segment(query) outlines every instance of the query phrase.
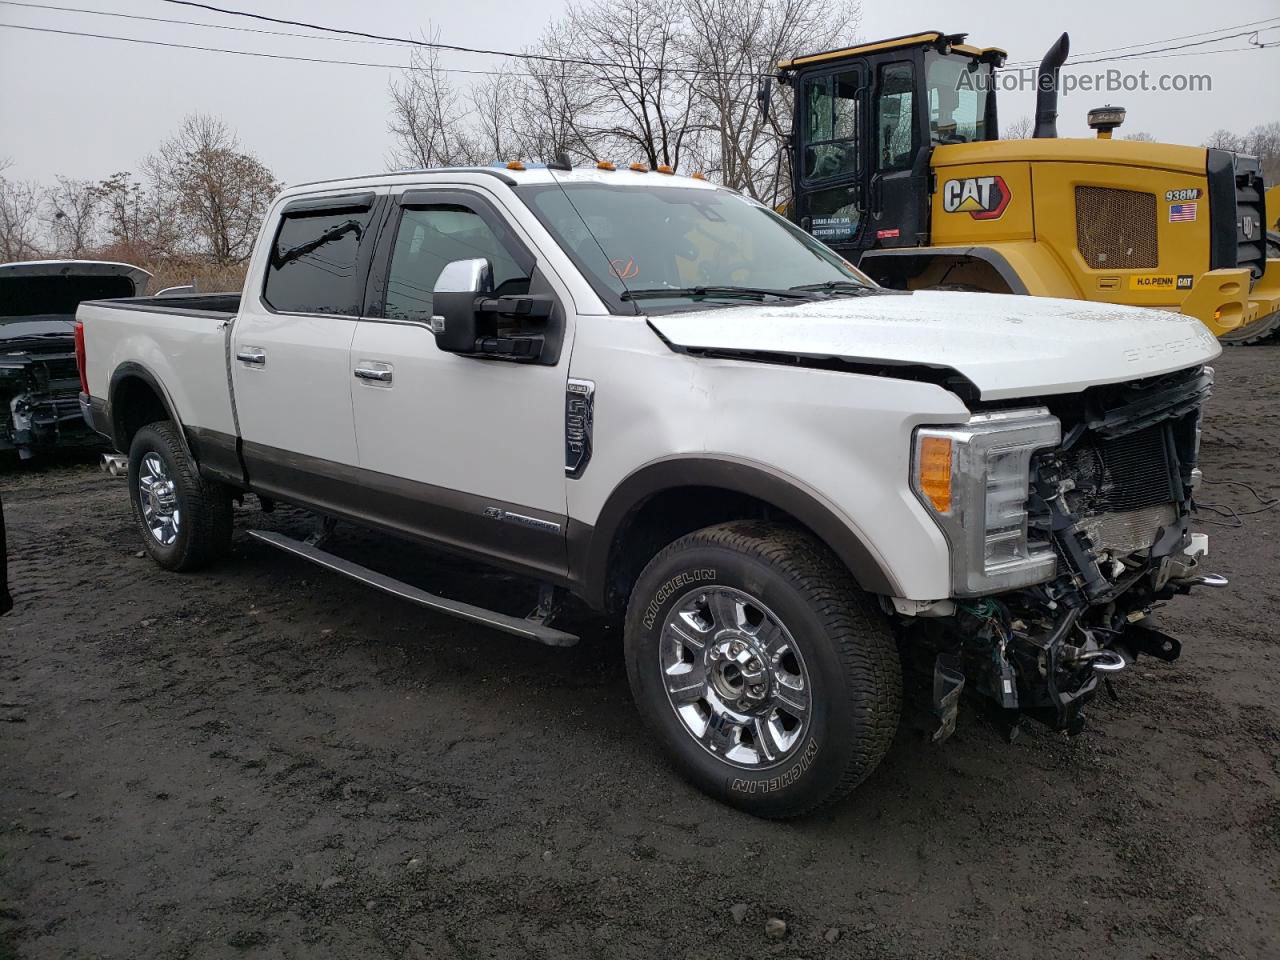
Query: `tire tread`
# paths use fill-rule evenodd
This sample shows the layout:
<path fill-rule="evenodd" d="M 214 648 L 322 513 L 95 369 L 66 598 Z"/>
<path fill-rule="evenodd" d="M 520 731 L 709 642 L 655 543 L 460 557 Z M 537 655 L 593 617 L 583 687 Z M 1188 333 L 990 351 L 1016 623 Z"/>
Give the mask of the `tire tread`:
<path fill-rule="evenodd" d="M 809 804 L 782 815 L 786 818 L 808 815 L 841 800 L 869 776 L 887 753 L 896 733 L 902 706 L 903 684 L 898 648 L 883 613 L 829 548 L 805 530 L 763 520 L 737 520 L 698 530 L 673 542 L 657 554 L 649 565 L 666 564 L 674 555 L 691 548 L 711 546 L 732 551 L 768 564 L 796 588 L 818 615 L 845 670 L 854 725 L 861 728 L 861 736 L 854 730 L 846 731 L 854 747 L 835 787 Z"/>

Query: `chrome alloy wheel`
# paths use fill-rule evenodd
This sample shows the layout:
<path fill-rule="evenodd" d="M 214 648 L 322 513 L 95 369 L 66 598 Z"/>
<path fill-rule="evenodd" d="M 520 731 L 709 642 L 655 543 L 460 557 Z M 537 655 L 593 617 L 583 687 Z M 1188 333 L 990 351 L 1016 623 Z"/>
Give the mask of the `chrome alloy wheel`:
<path fill-rule="evenodd" d="M 181 520 L 175 483 L 160 456 L 155 453 L 146 453 L 139 467 L 138 483 L 139 499 L 144 522 L 152 537 L 161 545 L 168 546 L 174 543 L 178 535 Z"/>
<path fill-rule="evenodd" d="M 659 646 L 660 665 L 669 702 L 688 733 L 709 753 L 737 767 L 761 770 L 784 762 L 803 741 L 811 709 L 811 685 L 803 657 L 784 625 L 763 603 L 742 591 L 724 586 L 690 591 L 675 604 L 664 625 Z"/>

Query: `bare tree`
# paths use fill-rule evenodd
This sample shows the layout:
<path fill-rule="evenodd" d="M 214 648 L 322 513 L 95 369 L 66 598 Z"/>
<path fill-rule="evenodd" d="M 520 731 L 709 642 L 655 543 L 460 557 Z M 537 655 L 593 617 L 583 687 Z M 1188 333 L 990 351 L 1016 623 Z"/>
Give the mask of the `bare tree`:
<path fill-rule="evenodd" d="M 1241 151 L 1259 159 L 1264 179 L 1269 186 L 1280 182 L 1280 121 L 1256 126 L 1241 138 Z"/>
<path fill-rule="evenodd" d="M 155 191 L 171 200 L 182 229 L 182 243 L 221 264 L 236 264 L 248 259 L 267 206 L 281 187 L 267 167 L 257 157 L 243 150 L 232 129 L 222 119 L 195 113 L 186 117 L 178 133 L 164 142 L 144 163 Z"/>
<path fill-rule="evenodd" d="M 388 128 L 395 141 L 389 157 L 391 167 L 426 167 L 464 165 L 479 162 L 476 141 L 467 124 L 467 112 L 460 108 L 460 97 L 440 64 L 438 51 L 432 47 L 415 47 L 411 57 L 411 65 L 390 86 L 392 110 Z M 433 41 L 439 41 L 439 30 L 431 34 Z"/>
<path fill-rule="evenodd" d="M 38 256 L 40 193 L 39 185 L 30 181 L 16 181 L 4 177 L 3 173 L 12 161 L 4 160 L 0 165 L 0 261 L 6 262 L 30 259 Z"/>
<path fill-rule="evenodd" d="M 1241 146 L 1241 139 L 1230 131 L 1221 128 L 1214 131 L 1203 145 L 1209 148 L 1214 148 L 1232 151 L 1238 151 Z"/>
<path fill-rule="evenodd" d="M 538 59 L 526 61 L 528 71 L 517 84 L 510 122 L 519 156 L 548 161 L 563 153 L 572 160 L 593 162 L 600 158 L 592 116 L 596 95 L 588 68 L 565 56 L 573 47 L 571 24 L 567 19 L 550 23 L 531 52 L 547 57 L 564 59 Z"/>
<path fill-rule="evenodd" d="M 576 48 L 590 51 L 590 59 L 600 65 L 585 67 L 593 95 L 591 100 L 592 128 L 588 134 L 597 147 L 608 144 L 615 150 L 643 161 L 652 166 L 679 167 L 683 150 L 693 133 L 696 90 L 690 79 L 686 43 L 686 24 L 681 6 L 649 3 L 645 0 L 596 0 L 588 6 L 570 6 L 567 18 L 568 34 L 576 39 Z"/>
<path fill-rule="evenodd" d="M 757 103 L 761 80 L 771 84 L 777 61 L 800 54 L 852 44 L 860 18 L 860 6 L 852 0 L 819 6 L 799 0 L 686 0 L 688 61 L 697 69 L 692 79 L 710 142 L 704 145 L 704 158 L 713 174 L 726 184 L 775 205 L 788 188 L 788 97 L 784 89 L 773 85 L 769 95 L 781 102 L 765 116 Z"/>
<path fill-rule="evenodd" d="M 94 182 L 57 176 L 56 185 L 44 191 L 42 216 L 55 250 L 64 255 L 79 259 L 92 247 L 96 245 L 101 197 Z"/>
<path fill-rule="evenodd" d="M 1001 132 L 1001 138 L 1007 140 L 1026 139 L 1031 137 L 1034 125 L 1030 116 L 1024 115 L 1009 123 Z"/>
<path fill-rule="evenodd" d="M 129 261 L 149 261 L 174 255 L 179 245 L 181 231 L 178 198 L 146 187 L 128 172 L 121 171 L 99 182 L 96 187 L 99 198 L 99 215 L 106 242 L 113 256 Z"/>
<path fill-rule="evenodd" d="M 1133 133 L 1122 135 L 1121 139 L 1132 141 L 1147 142 L 1155 142 L 1156 138 L 1148 132 L 1144 131 L 1137 131 Z"/>

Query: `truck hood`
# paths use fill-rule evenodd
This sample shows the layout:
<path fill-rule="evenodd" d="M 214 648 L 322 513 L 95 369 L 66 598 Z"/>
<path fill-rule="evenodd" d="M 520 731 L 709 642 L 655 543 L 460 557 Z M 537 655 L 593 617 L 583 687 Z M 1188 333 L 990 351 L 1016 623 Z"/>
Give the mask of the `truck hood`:
<path fill-rule="evenodd" d="M 760 354 L 883 365 L 923 366 L 956 372 L 974 384 L 984 401 L 1076 392 L 1090 386 L 1149 377 L 1206 362 L 1222 351 L 1209 330 L 1195 318 L 1170 312 L 1099 303 L 1022 296 L 944 291 L 920 291 L 909 294 L 892 293 L 791 304 L 747 305 L 648 317 L 650 325 L 669 343 L 679 349 L 737 355 Z"/>

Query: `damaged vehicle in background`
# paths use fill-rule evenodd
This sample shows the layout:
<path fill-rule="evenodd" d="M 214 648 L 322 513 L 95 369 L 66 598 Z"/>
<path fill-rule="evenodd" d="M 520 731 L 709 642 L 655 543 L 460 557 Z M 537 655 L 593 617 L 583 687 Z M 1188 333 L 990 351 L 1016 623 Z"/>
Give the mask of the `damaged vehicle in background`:
<path fill-rule="evenodd" d="M 78 402 L 79 387 L 73 326 L 76 309 L 82 301 L 133 297 L 144 294 L 151 275 L 143 269 L 123 263 L 68 260 L 49 260 L 0 264 L 0 451 L 15 450 L 21 460 L 31 459 L 39 449 L 68 444 L 100 445 L 102 439 L 87 427 Z"/>

